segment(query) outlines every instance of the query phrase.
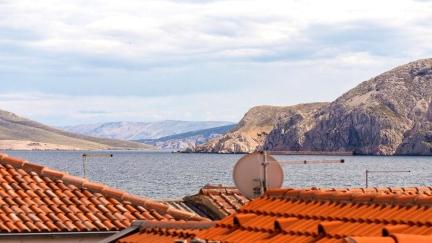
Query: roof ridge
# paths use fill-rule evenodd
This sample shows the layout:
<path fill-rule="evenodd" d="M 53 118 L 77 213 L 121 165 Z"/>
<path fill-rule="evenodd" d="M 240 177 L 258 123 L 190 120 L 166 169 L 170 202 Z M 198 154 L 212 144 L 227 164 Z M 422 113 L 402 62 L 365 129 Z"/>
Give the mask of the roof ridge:
<path fill-rule="evenodd" d="M 366 188 L 354 188 L 351 191 L 349 188 L 343 189 L 334 189 L 323 190 L 315 188 L 305 189 L 296 189 L 292 188 L 282 189 L 269 189 L 263 197 L 277 198 L 312 201 L 315 200 L 320 201 L 343 202 L 360 203 L 383 204 L 399 205 L 404 206 L 417 205 L 432 206 L 432 196 L 418 189 L 416 194 L 410 194 L 403 191 L 403 187 L 401 192 L 392 191 L 391 188 L 387 187 L 388 191 L 382 191 L 377 188 L 374 190 L 367 190 L 359 191 Z"/>
<path fill-rule="evenodd" d="M 163 214 L 168 213 L 172 215 L 186 220 L 207 221 L 209 220 L 195 214 L 177 209 L 173 207 L 154 200 L 138 196 L 109 186 L 101 183 L 89 181 L 90 180 L 77 176 L 70 175 L 69 173 L 36 164 L 31 163 L 28 161 L 13 157 L 3 153 L 0 153 L 0 164 L 5 165 L 9 165 L 17 169 L 21 169 L 27 172 L 34 172 L 42 176 L 44 176 L 54 180 L 60 180 L 67 185 L 73 185 L 81 189 L 86 189 L 94 193 L 100 193 L 105 196 L 114 198 L 118 200 L 127 201 L 136 206 L 141 206 L 153 209 Z"/>
<path fill-rule="evenodd" d="M 232 194 L 238 193 L 238 194 L 242 193 L 235 187 L 229 186 L 224 186 L 220 184 L 218 185 L 214 185 L 208 184 L 206 185 L 200 189 L 199 194 L 204 195 L 218 195 L 223 193 Z"/>
<path fill-rule="evenodd" d="M 140 226 L 140 230 L 150 229 L 154 228 L 163 229 L 161 228 L 168 229 L 206 229 L 211 227 L 217 224 L 219 222 L 217 221 L 188 221 L 184 222 L 174 221 L 175 222 L 167 221 L 163 221 L 143 220 L 137 220 L 139 221 L 135 221 L 135 224 Z"/>
<path fill-rule="evenodd" d="M 208 189 L 217 189 L 221 188 L 226 189 L 224 188 L 231 189 L 237 189 L 236 187 L 231 185 L 215 184 L 207 184 L 205 185 L 201 188 Z"/>

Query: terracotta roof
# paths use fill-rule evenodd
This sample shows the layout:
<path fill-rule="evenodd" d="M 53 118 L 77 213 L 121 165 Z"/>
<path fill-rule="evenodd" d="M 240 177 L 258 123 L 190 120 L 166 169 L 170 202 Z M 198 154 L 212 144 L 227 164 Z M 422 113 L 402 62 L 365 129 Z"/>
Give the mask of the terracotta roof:
<path fill-rule="evenodd" d="M 251 200 L 242 195 L 238 189 L 234 187 L 228 187 L 220 185 L 206 185 L 200 190 L 198 194 L 192 196 L 188 196 L 183 199 L 183 202 L 190 208 L 196 212 L 200 215 L 214 220 L 219 220 L 225 217 L 234 213 Z"/>
<path fill-rule="evenodd" d="M 215 225 L 217 222 L 194 222 L 190 221 L 181 223 L 182 222 L 162 222 L 142 221 L 140 224 L 139 230 L 121 239 L 112 241 L 105 241 L 107 242 L 130 243 L 151 242 L 166 243 L 171 243 L 177 240 L 190 240 L 195 238 L 196 234 L 205 229 L 207 229 Z"/>
<path fill-rule="evenodd" d="M 365 237 L 379 237 L 398 234 L 423 235 L 432 235 L 432 205 L 431 188 L 427 187 L 412 188 L 358 189 L 309 189 L 305 190 L 287 189 L 270 190 L 263 196 L 250 202 L 236 213 L 220 221 L 216 226 L 197 234 L 196 238 L 226 242 L 342 242 L 343 238 L 356 236 Z"/>
<path fill-rule="evenodd" d="M 130 226 L 132 221 L 139 219 L 170 221 L 181 220 L 204 220 L 204 219 L 188 212 L 176 209 L 161 203 L 139 197 L 105 185 L 88 181 L 88 180 L 26 161 L 0 154 L 0 232 L 5 233 L 47 232 L 100 231 L 116 231 L 124 229 Z"/>
<path fill-rule="evenodd" d="M 161 201 L 164 203 L 180 210 L 187 211 L 191 213 L 214 220 L 219 220 L 224 218 L 229 215 L 233 214 L 251 200 L 242 195 L 238 189 L 234 187 L 219 185 L 206 185 L 202 188 L 201 188 L 198 194 L 184 197 L 183 199 Z M 369 193 L 383 193 L 404 194 L 409 195 L 413 194 L 432 193 L 432 187 L 419 187 L 405 188 L 389 187 L 379 188 L 373 187 L 375 188 L 311 188 L 308 190 L 312 190 L 326 192 L 347 192 L 368 194 Z M 286 189 L 282 189 L 282 191 L 286 191 Z"/>

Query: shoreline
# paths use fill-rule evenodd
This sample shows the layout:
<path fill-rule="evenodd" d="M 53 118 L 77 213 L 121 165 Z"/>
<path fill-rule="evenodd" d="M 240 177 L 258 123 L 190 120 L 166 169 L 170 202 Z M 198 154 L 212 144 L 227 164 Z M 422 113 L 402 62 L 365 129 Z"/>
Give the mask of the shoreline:
<path fill-rule="evenodd" d="M 229 155 L 245 155 L 250 153 L 237 152 L 235 153 L 219 152 L 205 152 L 183 151 L 160 150 L 156 149 L 119 148 L 84 148 L 77 146 L 64 145 L 22 140 L 0 140 L 0 151 L 31 151 L 50 152 L 63 151 L 67 152 L 80 151 L 120 151 L 143 152 L 171 153 L 186 154 L 206 154 Z M 268 153 L 272 155 L 293 156 L 340 156 L 344 157 L 357 156 L 391 157 L 412 157 L 416 156 L 423 157 L 431 157 L 431 155 L 417 154 L 398 154 L 388 155 L 366 154 L 361 154 L 353 152 L 310 151 L 268 151 Z"/>
<path fill-rule="evenodd" d="M 388 155 L 366 154 L 353 153 L 339 154 L 330 154 L 333 152 L 317 152 L 311 153 L 303 152 L 301 153 L 283 154 L 283 156 L 344 156 L 349 157 L 353 156 L 358 157 L 366 156 L 381 157 L 417 157 L 415 156 L 422 157 L 432 157 L 431 155 L 417 154 L 398 154 Z M 232 153 L 204 152 L 192 152 L 178 151 L 174 151 L 170 153 L 199 154 L 207 154 L 228 155 L 242 155 L 251 154 L 249 153 Z M 273 151 L 268 151 L 270 155 L 271 153 Z M 281 155 L 279 154 L 274 154 L 277 155 Z"/>
<path fill-rule="evenodd" d="M 108 151 L 123 150 L 128 151 L 126 150 L 135 151 L 157 151 L 149 149 L 127 148 L 105 147 L 97 148 L 87 147 L 89 148 L 79 146 L 79 144 L 75 145 L 70 145 L 56 144 L 43 142 L 39 142 L 27 140 L 0 140 L 0 150 L 5 151 Z"/>

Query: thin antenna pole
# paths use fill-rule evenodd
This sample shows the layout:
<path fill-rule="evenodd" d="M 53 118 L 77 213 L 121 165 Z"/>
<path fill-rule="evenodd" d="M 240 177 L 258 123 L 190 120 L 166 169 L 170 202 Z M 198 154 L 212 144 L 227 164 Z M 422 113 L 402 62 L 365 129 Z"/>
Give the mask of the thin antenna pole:
<path fill-rule="evenodd" d="M 408 170 L 379 170 L 381 171 L 375 170 L 377 171 L 366 170 L 365 173 L 365 186 L 367 189 L 369 185 L 369 181 L 368 177 L 370 173 L 409 173 L 412 171 Z"/>
<path fill-rule="evenodd" d="M 86 167 L 87 161 L 87 155 L 85 154 L 83 154 L 83 165 L 82 163 L 83 169 L 83 177 L 86 178 L 87 178 L 87 173 L 86 169 L 87 165 Z"/>
<path fill-rule="evenodd" d="M 365 187 L 368 188 L 368 178 L 369 170 L 366 170 L 365 175 L 366 173 L 366 178 L 364 179 L 366 179 L 365 183 Z"/>
<path fill-rule="evenodd" d="M 82 154 L 83 161 L 82 165 L 83 171 L 83 177 L 86 178 L 87 178 L 87 158 L 90 157 L 111 157 L 112 159 L 113 155 L 114 154 L 89 154 L 83 153 L 85 154 Z"/>
<path fill-rule="evenodd" d="M 263 192 L 266 192 L 267 190 L 267 169 L 268 169 L 267 167 L 269 163 L 268 164 L 268 160 L 267 151 L 264 151 L 263 156 L 264 154 L 264 161 L 262 165 L 263 165 L 263 171 L 264 175 L 262 176 L 264 176 L 262 185 L 263 187 Z"/>
<path fill-rule="evenodd" d="M 268 154 L 275 155 L 318 155 L 337 156 L 353 156 L 355 152 L 351 151 L 307 151 L 268 151 Z"/>
<path fill-rule="evenodd" d="M 340 163 L 345 163 L 345 160 L 343 159 L 339 159 L 341 160 L 301 160 L 283 161 L 278 161 L 278 163 L 283 164 L 323 164 Z"/>

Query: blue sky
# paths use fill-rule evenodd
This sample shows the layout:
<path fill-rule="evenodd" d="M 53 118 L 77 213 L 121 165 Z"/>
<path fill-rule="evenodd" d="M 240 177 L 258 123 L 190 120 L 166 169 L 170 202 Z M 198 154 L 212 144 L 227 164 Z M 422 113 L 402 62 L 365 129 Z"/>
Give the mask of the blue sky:
<path fill-rule="evenodd" d="M 41 0 L 36 3 L 29 0 L 0 0 L 0 108 L 55 126 L 120 120 L 151 121 L 168 119 L 189 120 L 219 120 L 238 121 L 249 108 L 256 105 L 287 105 L 317 101 L 331 101 L 357 84 L 393 67 L 416 59 L 432 57 L 432 1 L 374 1 L 255 0 L 211 0 L 207 1 L 181 0 L 129 0 L 121 1 L 105 0 L 69 1 Z"/>

